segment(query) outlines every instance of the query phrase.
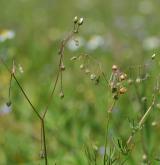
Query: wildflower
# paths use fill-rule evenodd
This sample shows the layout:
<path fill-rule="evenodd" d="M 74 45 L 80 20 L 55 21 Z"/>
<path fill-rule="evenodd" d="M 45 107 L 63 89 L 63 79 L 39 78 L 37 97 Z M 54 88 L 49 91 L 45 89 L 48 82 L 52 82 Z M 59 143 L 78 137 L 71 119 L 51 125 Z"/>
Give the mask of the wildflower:
<path fill-rule="evenodd" d="M 0 42 L 3 42 L 7 40 L 8 39 L 13 39 L 15 36 L 15 32 L 11 30 L 2 30 L 0 33 Z"/>
<path fill-rule="evenodd" d="M 1 106 L 0 109 L 0 116 L 3 115 L 10 113 L 12 111 L 11 102 L 7 102 L 7 103 Z"/>

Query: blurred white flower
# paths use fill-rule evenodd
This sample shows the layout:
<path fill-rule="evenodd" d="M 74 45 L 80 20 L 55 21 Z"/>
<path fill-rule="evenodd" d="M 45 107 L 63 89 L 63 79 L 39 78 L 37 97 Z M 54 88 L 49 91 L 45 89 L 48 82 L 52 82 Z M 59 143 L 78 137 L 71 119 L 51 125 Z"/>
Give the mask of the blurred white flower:
<path fill-rule="evenodd" d="M 145 39 L 144 38 L 143 44 L 143 48 L 146 50 L 150 50 L 155 49 L 160 47 L 160 39 L 159 38 L 155 36 L 150 36 L 152 37 L 149 37 Z"/>
<path fill-rule="evenodd" d="M 12 109 L 11 105 L 9 105 L 5 104 L 1 106 L 0 109 L 0 116 L 10 113 L 12 110 Z"/>
<path fill-rule="evenodd" d="M 105 42 L 103 37 L 100 36 L 100 35 L 96 35 L 92 37 L 88 42 L 86 46 L 88 50 L 94 50 L 100 47 L 103 47 Z"/>
<path fill-rule="evenodd" d="M 8 39 L 13 39 L 15 36 L 15 32 L 11 30 L 5 30 L 7 29 L 0 31 L 0 42 L 3 42 L 7 40 Z"/>
<path fill-rule="evenodd" d="M 153 3 L 151 1 L 147 0 L 144 0 L 140 2 L 139 5 L 139 11 L 144 14 L 149 14 L 153 12 L 154 8 Z"/>
<path fill-rule="evenodd" d="M 78 37 L 74 40 L 70 40 L 67 45 L 67 48 L 72 51 L 76 51 L 77 50 L 85 44 L 85 40 L 81 37 Z"/>

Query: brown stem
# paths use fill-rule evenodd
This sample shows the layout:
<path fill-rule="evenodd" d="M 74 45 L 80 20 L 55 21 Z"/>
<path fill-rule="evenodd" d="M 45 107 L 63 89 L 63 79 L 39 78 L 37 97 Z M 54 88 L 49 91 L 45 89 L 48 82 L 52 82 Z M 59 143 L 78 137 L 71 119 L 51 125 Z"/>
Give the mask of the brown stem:
<path fill-rule="evenodd" d="M 50 104 L 51 104 L 52 98 L 56 88 L 60 74 L 61 70 L 61 65 L 63 61 L 62 62 L 64 54 L 64 49 L 68 41 L 73 37 L 74 33 L 74 32 L 70 33 L 61 43 L 60 50 L 59 49 L 60 58 L 58 67 L 58 71 L 56 79 L 54 83 L 54 85 L 52 91 L 50 95 L 44 111 L 42 118 L 44 119 L 47 112 Z M 63 74 L 61 73 L 61 75 Z M 62 80 L 62 77 L 61 78 Z"/>
<path fill-rule="evenodd" d="M 42 131 L 42 136 L 41 134 L 42 138 L 43 145 L 44 155 L 45 161 L 45 165 L 48 165 L 48 158 L 47 151 L 46 142 L 45 129 L 44 121 L 45 120 L 41 119 Z"/>

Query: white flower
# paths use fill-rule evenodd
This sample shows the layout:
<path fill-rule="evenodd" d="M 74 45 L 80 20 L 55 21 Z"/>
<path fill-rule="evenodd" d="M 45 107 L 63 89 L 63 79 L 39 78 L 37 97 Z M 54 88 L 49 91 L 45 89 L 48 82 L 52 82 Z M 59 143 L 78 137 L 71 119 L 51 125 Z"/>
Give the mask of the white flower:
<path fill-rule="evenodd" d="M 7 40 L 8 39 L 13 39 L 15 36 L 15 32 L 11 30 L 5 30 L 7 29 L 3 30 L 0 32 L 0 42 L 3 42 Z"/>
<path fill-rule="evenodd" d="M 88 42 L 86 46 L 88 50 L 94 50 L 100 47 L 103 47 L 105 42 L 103 38 L 101 36 L 97 35 L 96 35 L 92 37 Z"/>
<path fill-rule="evenodd" d="M 155 49 L 160 47 L 160 39 L 158 37 L 152 36 L 150 37 L 149 37 L 145 39 L 144 38 L 143 44 L 143 48 L 146 50 L 150 50 Z"/>
<path fill-rule="evenodd" d="M 85 44 L 85 40 L 81 37 L 78 37 L 74 40 L 70 40 L 67 45 L 67 48 L 72 51 L 76 51 L 77 50 Z"/>
<path fill-rule="evenodd" d="M 12 110 L 12 109 L 11 105 L 9 105 L 5 104 L 1 106 L 0 109 L 0 116 L 10 113 Z"/>

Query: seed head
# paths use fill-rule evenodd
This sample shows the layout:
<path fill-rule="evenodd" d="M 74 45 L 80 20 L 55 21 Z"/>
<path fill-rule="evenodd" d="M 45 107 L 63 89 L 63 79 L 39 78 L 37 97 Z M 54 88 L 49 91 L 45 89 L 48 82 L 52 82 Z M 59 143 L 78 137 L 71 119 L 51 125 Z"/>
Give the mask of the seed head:
<path fill-rule="evenodd" d="M 63 63 L 62 63 L 60 67 L 63 72 L 65 69 L 65 67 Z"/>
<path fill-rule="evenodd" d="M 112 68 L 113 71 L 117 71 L 118 68 L 117 65 L 113 65 Z"/>
<path fill-rule="evenodd" d="M 64 98 L 64 94 L 62 90 L 59 94 L 59 96 L 62 100 Z"/>
<path fill-rule="evenodd" d="M 120 78 L 120 81 L 122 81 L 126 79 L 126 74 L 121 74 L 119 78 Z"/>
<path fill-rule="evenodd" d="M 119 90 L 120 95 L 121 94 L 125 94 L 127 92 L 127 88 L 123 87 L 122 86 Z"/>
<path fill-rule="evenodd" d="M 69 59 L 72 61 L 77 59 L 77 56 L 74 56 Z"/>
<path fill-rule="evenodd" d="M 90 73 L 90 70 L 89 69 L 85 69 L 85 73 L 88 74 Z"/>
<path fill-rule="evenodd" d="M 136 82 L 137 84 L 141 82 L 141 78 L 138 77 L 136 80 Z"/>
<path fill-rule="evenodd" d="M 94 73 L 90 75 L 90 79 L 93 80 L 97 79 L 96 78 L 96 75 Z"/>
<path fill-rule="evenodd" d="M 133 80 L 132 79 L 128 79 L 128 83 L 130 86 L 133 82 Z"/>
<path fill-rule="evenodd" d="M 151 58 L 153 59 L 151 60 L 154 60 L 156 55 L 155 53 L 154 53 Z"/>
<path fill-rule="evenodd" d="M 75 16 L 73 22 L 74 20 L 74 24 L 76 24 L 78 22 L 78 18 L 79 17 Z"/>
<path fill-rule="evenodd" d="M 80 18 L 78 22 L 78 25 L 82 25 L 83 23 L 83 18 Z"/>
<path fill-rule="evenodd" d="M 84 65 L 82 63 L 80 66 L 80 69 L 84 69 Z"/>

